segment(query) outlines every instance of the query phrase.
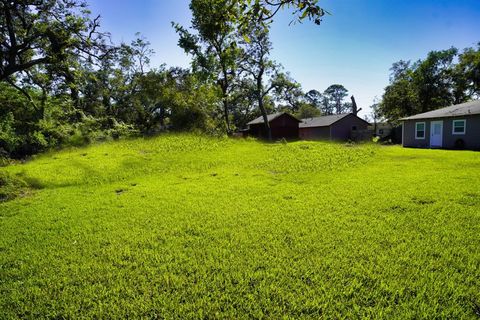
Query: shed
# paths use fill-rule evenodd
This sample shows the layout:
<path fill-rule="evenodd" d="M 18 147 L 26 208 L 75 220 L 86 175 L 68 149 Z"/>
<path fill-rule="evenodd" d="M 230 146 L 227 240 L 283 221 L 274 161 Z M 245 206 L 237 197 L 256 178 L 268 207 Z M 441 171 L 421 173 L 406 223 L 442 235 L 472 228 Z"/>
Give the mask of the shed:
<path fill-rule="evenodd" d="M 403 123 L 402 130 L 402 143 L 404 147 L 431 148 L 462 149 L 480 150 L 480 99 L 435 110 L 400 119 Z"/>
<path fill-rule="evenodd" d="M 360 132 L 360 131 L 364 132 L 368 130 L 369 123 L 351 112 L 346 114 L 332 115 L 303 119 L 299 126 L 299 134 L 301 139 L 308 140 L 335 140 L 346 141 L 352 139 L 353 135 L 356 131 Z"/>
<path fill-rule="evenodd" d="M 370 125 L 369 128 L 373 133 L 376 137 L 378 137 L 382 139 L 386 138 L 390 136 L 394 128 L 393 124 L 386 122 L 379 122 Z"/>
<path fill-rule="evenodd" d="M 284 138 L 287 139 L 298 139 L 299 135 L 299 123 L 302 121 L 295 117 L 285 112 L 278 112 L 280 113 L 271 114 L 267 116 L 268 122 L 269 122 L 272 134 L 272 138 L 276 140 Z M 265 129 L 264 120 L 262 116 L 261 116 L 253 120 L 248 123 L 248 135 L 260 138 L 266 139 L 268 135 Z"/>

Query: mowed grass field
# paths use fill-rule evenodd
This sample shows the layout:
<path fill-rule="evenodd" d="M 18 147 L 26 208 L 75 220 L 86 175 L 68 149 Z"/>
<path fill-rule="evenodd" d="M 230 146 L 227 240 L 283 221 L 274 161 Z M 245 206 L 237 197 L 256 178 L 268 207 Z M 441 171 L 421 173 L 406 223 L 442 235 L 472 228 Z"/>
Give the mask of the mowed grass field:
<path fill-rule="evenodd" d="M 114 142 L 42 155 L 26 163 L 0 168 L 0 173 L 26 181 L 29 185 L 18 198 L 0 203 L 0 318 L 292 318 L 318 318 L 474 319 L 480 317 L 480 152 L 404 149 L 398 146 L 350 145 L 319 142 L 303 142 L 266 144 L 254 141 L 210 138 L 190 135 L 166 135 L 156 138 Z"/>

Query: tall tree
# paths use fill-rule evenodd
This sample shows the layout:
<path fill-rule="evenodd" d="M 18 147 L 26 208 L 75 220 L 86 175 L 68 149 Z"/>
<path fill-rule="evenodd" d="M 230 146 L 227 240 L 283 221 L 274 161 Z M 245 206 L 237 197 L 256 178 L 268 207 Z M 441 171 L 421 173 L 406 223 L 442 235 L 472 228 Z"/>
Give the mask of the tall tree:
<path fill-rule="evenodd" d="M 342 85 L 338 84 L 334 84 L 330 86 L 324 91 L 324 94 L 327 98 L 333 110 L 329 110 L 330 112 L 334 110 L 335 114 L 341 114 L 345 112 L 347 108 L 346 107 L 344 100 L 348 95 L 348 90 Z"/>
<path fill-rule="evenodd" d="M 250 26 L 247 34 L 248 41 L 242 41 L 243 55 L 239 65 L 242 71 L 254 81 L 254 93 L 256 98 L 256 102 L 263 118 L 268 140 L 272 140 L 272 135 L 270 125 L 267 116 L 267 111 L 265 107 L 265 101 L 272 90 L 278 87 L 278 83 L 272 81 L 274 75 L 278 74 L 280 66 L 270 59 L 269 56 L 272 49 L 272 45 L 269 39 L 269 33 L 268 28 L 260 27 L 255 23 Z"/>
<path fill-rule="evenodd" d="M 193 56 L 193 67 L 194 71 L 202 73 L 209 77 L 219 85 L 222 95 L 222 102 L 225 124 L 227 132 L 231 132 L 230 120 L 229 118 L 231 93 L 233 88 L 237 65 L 237 61 L 239 53 L 236 36 L 237 24 L 240 13 L 240 9 L 237 1 L 231 0 L 192 0 L 190 4 L 190 9 L 192 13 L 192 29 L 196 31 L 196 34 L 177 24 L 173 24 L 180 37 L 179 46 Z"/>
<path fill-rule="evenodd" d="M 217 82 L 222 91 L 222 105 L 227 132 L 231 132 L 229 115 L 231 104 L 231 97 L 234 86 L 239 52 L 237 44 L 239 34 L 248 42 L 252 24 L 256 25 L 260 29 L 268 29 L 273 18 L 282 8 L 291 8 L 294 16 L 294 21 L 300 21 L 308 19 L 320 24 L 322 18 L 327 12 L 317 5 L 317 0 L 232 0 L 191 0 L 190 7 L 193 16 L 190 30 L 177 24 L 173 24 L 180 37 L 179 46 L 193 56 L 192 66 L 196 72 L 204 73 L 205 77 Z"/>
<path fill-rule="evenodd" d="M 325 97 L 318 91 L 313 89 L 313 90 L 308 91 L 305 95 L 305 98 L 307 102 L 308 103 L 316 108 L 320 110 L 322 110 L 322 107 L 325 101 Z"/>
<path fill-rule="evenodd" d="M 418 61 L 414 67 L 415 69 L 412 75 L 412 80 L 418 96 L 419 112 L 425 112 L 450 105 L 454 102 L 451 88 L 453 87 L 454 81 L 452 71 L 453 61 L 459 51 L 455 48 L 439 51 L 431 51 L 428 55 L 426 59 L 422 61 Z"/>
<path fill-rule="evenodd" d="M 414 70 L 410 62 L 406 61 L 400 61 L 393 64 L 390 70 L 390 83 L 386 88 L 379 106 L 379 113 L 389 120 L 394 120 L 417 113 L 419 101 L 417 91 L 413 83 L 413 76 Z"/>

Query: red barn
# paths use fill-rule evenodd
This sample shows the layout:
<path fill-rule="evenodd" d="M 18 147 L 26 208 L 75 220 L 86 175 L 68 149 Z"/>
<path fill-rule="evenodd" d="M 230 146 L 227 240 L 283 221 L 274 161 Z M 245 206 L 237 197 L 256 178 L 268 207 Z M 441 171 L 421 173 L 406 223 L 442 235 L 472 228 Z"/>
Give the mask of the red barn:
<path fill-rule="evenodd" d="M 299 135 L 299 126 L 300 120 L 289 114 L 284 112 L 279 113 L 271 114 L 267 116 L 268 122 L 269 122 L 272 134 L 272 139 L 276 140 L 284 138 L 287 139 L 298 139 Z M 249 128 L 248 131 L 248 135 L 256 137 L 266 139 L 269 137 L 265 129 L 264 121 L 262 115 L 247 124 Z"/>

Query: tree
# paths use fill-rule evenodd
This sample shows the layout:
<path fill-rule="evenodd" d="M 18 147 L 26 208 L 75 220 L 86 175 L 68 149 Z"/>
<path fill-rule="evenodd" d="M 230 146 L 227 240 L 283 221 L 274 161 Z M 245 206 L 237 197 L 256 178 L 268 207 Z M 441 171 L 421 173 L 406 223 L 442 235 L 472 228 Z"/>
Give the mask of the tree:
<path fill-rule="evenodd" d="M 425 60 L 416 62 L 412 76 L 413 85 L 417 93 L 418 99 L 418 112 L 425 112 L 439 108 L 448 106 L 455 102 L 452 93 L 452 89 L 454 82 L 452 75 L 453 60 L 459 51 L 455 47 L 450 49 L 439 51 L 431 51 Z"/>
<path fill-rule="evenodd" d="M 394 120 L 417 113 L 419 101 L 417 91 L 413 82 L 413 76 L 414 70 L 410 62 L 404 61 L 400 61 L 393 64 L 390 70 L 391 71 L 390 78 L 390 83 L 386 88 L 379 106 L 379 113 L 386 118 L 390 120 Z"/>
<path fill-rule="evenodd" d="M 325 114 L 333 114 L 334 111 L 337 114 L 342 114 L 347 110 L 347 106 L 345 104 L 344 100 L 348 95 L 348 91 L 343 85 L 337 84 L 333 84 L 327 88 L 324 92 L 324 94 L 327 98 L 329 106 L 330 106 L 328 112 Z"/>
<path fill-rule="evenodd" d="M 229 115 L 230 107 L 230 95 L 232 91 L 237 67 L 237 60 L 239 53 L 237 46 L 236 34 L 238 17 L 240 14 L 240 9 L 237 1 L 231 0 L 192 0 L 190 4 L 190 8 L 192 12 L 192 28 L 196 33 L 192 33 L 187 29 L 177 24 L 173 24 L 180 37 L 179 46 L 194 57 L 192 66 L 195 72 L 200 72 L 218 84 L 222 93 L 222 101 L 224 117 L 227 133 L 231 132 Z"/>
<path fill-rule="evenodd" d="M 349 98 L 351 98 L 351 108 L 350 108 L 353 114 L 356 115 L 362 110 L 362 108 L 358 108 L 356 101 L 353 95 Z"/>
<path fill-rule="evenodd" d="M 274 98 L 277 103 L 277 109 L 284 111 L 287 111 L 291 113 L 297 113 L 303 101 L 304 94 L 302 90 L 301 85 L 292 78 L 289 73 L 278 72 L 272 79 L 273 92 Z"/>
<path fill-rule="evenodd" d="M 374 127 L 374 132 L 376 135 L 377 129 L 377 123 L 382 120 L 383 120 L 382 114 L 380 108 L 380 104 L 377 97 L 375 97 L 375 98 L 372 105 L 370 107 L 371 112 L 370 114 L 372 121 L 373 119 Z"/>
<path fill-rule="evenodd" d="M 305 99 L 309 104 L 318 109 L 321 110 L 325 102 L 325 98 L 319 91 L 315 90 L 309 90 L 305 95 Z"/>
<path fill-rule="evenodd" d="M 321 111 L 313 105 L 308 103 L 302 103 L 299 108 L 299 109 L 295 115 L 300 119 L 310 118 L 317 117 L 321 115 Z"/>
<path fill-rule="evenodd" d="M 260 115 L 257 105 L 258 96 L 256 92 L 256 82 L 250 77 L 243 77 L 238 80 L 236 85 L 236 89 L 233 93 L 231 102 L 232 104 L 232 110 L 233 122 L 237 128 L 245 128 L 248 122 L 254 118 Z M 268 105 L 264 107 L 268 108 Z"/>
<path fill-rule="evenodd" d="M 258 25 L 264 27 L 269 24 L 277 13 L 282 9 L 286 7 L 292 9 L 293 18 L 291 22 L 301 22 L 306 19 L 308 19 L 319 25 L 321 22 L 324 15 L 329 14 L 326 10 L 317 5 L 318 0 L 242 0 L 238 0 L 244 13 L 241 18 L 241 25 L 247 25 L 253 21 Z M 256 18 L 253 20 L 250 18 L 252 17 Z"/>
<path fill-rule="evenodd" d="M 205 78 L 216 82 L 220 87 L 222 94 L 222 103 L 225 123 L 227 132 L 231 132 L 229 115 L 231 107 L 231 97 L 236 80 L 237 60 L 239 55 L 238 44 L 239 35 L 247 42 L 250 42 L 250 35 L 253 25 L 268 32 L 269 25 L 280 9 L 287 7 L 292 8 L 296 22 L 308 19 L 320 24 L 322 18 L 327 12 L 317 5 L 317 0 L 282 0 L 278 1 L 264 0 L 191 0 L 190 7 L 192 14 L 192 26 L 189 30 L 177 24 L 173 25 L 180 37 L 179 46 L 193 56 L 192 66 L 195 72 L 200 72 Z"/>
<path fill-rule="evenodd" d="M 478 43 L 476 48 L 466 48 L 458 57 L 458 63 L 454 68 L 453 72 L 455 81 L 454 95 L 455 103 L 459 103 L 470 98 L 479 99 L 480 97 L 480 43 Z"/>
<path fill-rule="evenodd" d="M 265 105 L 265 101 L 272 90 L 278 87 L 278 83 L 272 81 L 272 77 L 278 73 L 280 66 L 268 58 L 272 49 L 272 45 L 269 39 L 268 28 L 260 28 L 255 24 L 251 24 L 250 28 L 247 35 L 249 40 L 241 42 L 243 50 L 243 57 L 239 64 L 239 68 L 249 77 L 251 77 L 254 83 L 254 87 L 253 91 L 256 98 L 256 102 L 263 118 L 268 140 L 272 140 L 272 135 L 270 125 L 268 121 L 267 112 Z M 268 81 L 268 85 L 265 83 Z"/>
<path fill-rule="evenodd" d="M 414 114 L 426 112 L 454 104 L 462 103 L 478 96 L 478 76 L 480 68 L 480 51 L 470 48 L 466 49 L 461 55 L 455 47 L 446 50 L 436 51 L 431 51 L 424 60 L 420 60 L 414 63 L 403 61 L 395 62 L 391 68 L 390 83 L 385 89 L 379 108 L 380 114 L 391 121 Z M 458 63 L 454 62 L 458 56 Z"/>
<path fill-rule="evenodd" d="M 5 81 L 20 91 L 32 102 L 27 90 L 22 90 L 18 83 L 21 77 L 30 77 L 28 72 L 37 66 L 44 68 L 52 75 L 61 76 L 71 92 L 71 96 L 74 102 L 78 102 L 79 97 L 75 82 L 75 61 L 101 58 L 107 49 L 105 41 L 106 33 L 99 32 L 99 17 L 91 20 L 85 3 L 79 0 L 51 0 L 47 1 L 21 0 L 0 0 L 0 7 L 0 58 L 0 81 Z"/>

